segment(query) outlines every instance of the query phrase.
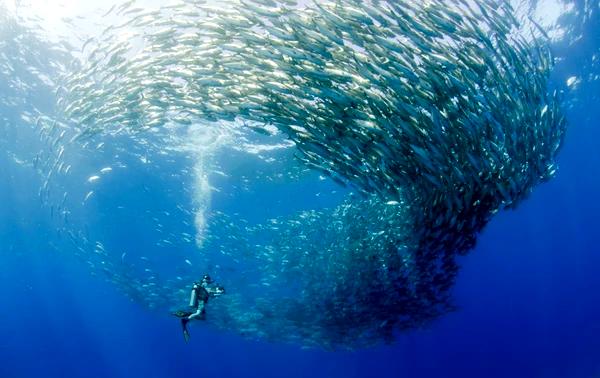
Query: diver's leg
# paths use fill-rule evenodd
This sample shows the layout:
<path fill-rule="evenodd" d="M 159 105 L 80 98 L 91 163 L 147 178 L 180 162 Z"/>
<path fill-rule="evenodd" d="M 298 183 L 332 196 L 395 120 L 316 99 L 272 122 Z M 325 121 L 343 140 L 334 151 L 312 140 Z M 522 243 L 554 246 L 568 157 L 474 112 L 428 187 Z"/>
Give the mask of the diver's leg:
<path fill-rule="evenodd" d="M 195 312 L 188 317 L 187 319 L 192 320 L 196 319 L 199 320 L 204 320 L 205 316 L 205 306 L 203 302 L 200 302 Z"/>
<path fill-rule="evenodd" d="M 187 328 L 187 324 L 192 320 L 197 319 L 204 319 L 204 303 L 200 302 L 195 312 L 188 316 L 181 319 L 183 330 L 185 340 L 188 341 L 190 337 L 189 332 Z"/>

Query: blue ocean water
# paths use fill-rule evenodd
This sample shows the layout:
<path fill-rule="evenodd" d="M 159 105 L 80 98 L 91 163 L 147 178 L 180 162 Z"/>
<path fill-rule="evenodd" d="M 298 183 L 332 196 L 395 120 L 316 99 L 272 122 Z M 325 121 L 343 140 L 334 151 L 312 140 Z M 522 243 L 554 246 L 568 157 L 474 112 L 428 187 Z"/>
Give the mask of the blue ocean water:
<path fill-rule="evenodd" d="M 0 285 L 3 303 L 0 307 L 0 377 L 172 377 L 177 376 L 264 377 L 600 377 L 600 278 L 596 272 L 600 264 L 600 239 L 598 215 L 600 211 L 600 134 L 597 121 L 600 117 L 600 80 L 583 80 L 576 90 L 565 95 L 568 132 L 559 160 L 560 171 L 554 179 L 540 186 L 515 210 L 502 211 L 481 233 L 475 250 L 460 260 L 461 270 L 453 292 L 458 309 L 434 322 L 430 327 L 401 335 L 395 344 L 350 352 L 312 350 L 266 341 L 247 341 L 237 335 L 194 324 L 190 344 L 183 343 L 178 322 L 168 314 L 153 312 L 126 298 L 114 285 L 91 275 L 84 263 L 49 246 L 59 238 L 38 198 L 38 184 L 34 173 L 16 166 L 6 155 L 0 153 L 0 250 L 1 266 Z M 597 10 L 583 27 L 581 40 L 555 47 L 562 58 L 551 78 L 560 86 L 571 76 L 587 78 L 600 74 L 599 67 L 581 64 L 600 49 L 598 3 L 592 4 Z M 125 249 L 151 249 L 144 239 L 144 226 L 121 233 L 113 242 Z M 267 193 L 251 205 L 261 207 L 255 212 L 290 211 L 285 202 L 267 210 L 275 193 Z M 148 187 L 166 190 L 178 183 L 148 182 Z M 140 195 L 131 188 L 130 196 L 153 203 L 155 197 Z M 105 222 L 94 227 L 114 228 L 109 216 L 98 218 Z M 297 206 L 323 204 L 293 204 Z"/>

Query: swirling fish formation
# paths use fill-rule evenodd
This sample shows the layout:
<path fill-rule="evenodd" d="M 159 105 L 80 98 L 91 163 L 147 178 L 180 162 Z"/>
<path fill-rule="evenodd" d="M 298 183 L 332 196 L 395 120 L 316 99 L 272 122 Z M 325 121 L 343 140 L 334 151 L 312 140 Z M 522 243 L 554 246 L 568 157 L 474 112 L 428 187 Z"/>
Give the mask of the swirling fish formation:
<path fill-rule="evenodd" d="M 246 274 L 260 284 L 257 289 L 241 289 L 215 301 L 212 322 L 248 335 L 329 347 L 359 347 L 393 339 L 395 332 L 416 328 L 452 309 L 450 291 L 457 272 L 456 257 L 472 248 L 477 234 L 498 210 L 516 204 L 556 172 L 555 159 L 566 129 L 556 94 L 549 91 L 547 81 L 552 64 L 551 55 L 537 28 L 527 29 L 506 2 L 489 0 L 367 1 L 344 0 L 298 3 L 284 0 L 226 0 L 216 6 L 200 1 L 175 3 L 155 9 L 135 8 L 132 1 L 115 8 L 106 16 L 122 20 L 85 44 L 79 63 L 63 81 L 59 103 L 67 116 L 79 126 L 81 137 L 98 134 L 143 133 L 166 134 L 175 127 L 214 121 L 242 122 L 260 133 L 271 134 L 274 128 L 294 142 L 301 162 L 362 193 L 330 211 L 306 213 L 253 226 L 242 226 L 224 216 L 214 217 L 212 227 L 227 228 L 226 236 L 208 238 L 205 255 L 207 262 L 230 257 L 245 264 Z"/>

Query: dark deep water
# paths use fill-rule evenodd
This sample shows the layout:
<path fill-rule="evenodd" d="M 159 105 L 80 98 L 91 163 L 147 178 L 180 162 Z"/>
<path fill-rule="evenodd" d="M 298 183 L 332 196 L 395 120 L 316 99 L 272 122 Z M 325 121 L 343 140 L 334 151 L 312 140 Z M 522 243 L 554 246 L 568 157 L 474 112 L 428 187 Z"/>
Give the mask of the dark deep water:
<path fill-rule="evenodd" d="M 0 307 L 0 377 L 172 377 L 176 376 L 253 377 L 558 377 L 591 378 L 600 376 L 600 234 L 599 230 L 600 194 L 600 80 L 584 82 L 567 97 L 568 132 L 559 160 L 559 173 L 553 180 L 540 186 L 515 210 L 503 211 L 484 229 L 474 251 L 460 260 L 461 267 L 454 293 L 459 309 L 436 321 L 430 328 L 401 335 L 395 345 L 350 352 L 328 352 L 266 342 L 253 342 L 197 324 L 192 327 L 193 338 L 188 345 L 183 343 L 176 319 L 161 313 L 151 312 L 124 297 L 113 285 L 90 275 L 84 264 L 47 247 L 56 236 L 47 218 L 47 210 L 39 206 L 33 174 L 17 166 L 0 153 L 0 257 L 1 261 L 0 292 L 3 303 Z M 568 76 L 600 75 L 600 68 L 579 65 L 581 61 L 600 48 L 597 5 L 594 18 L 585 25 L 584 38 L 570 46 L 558 47 L 567 59 L 557 66 L 552 80 L 563 83 Z M 124 248 L 135 249 L 143 240 L 123 240 Z"/>

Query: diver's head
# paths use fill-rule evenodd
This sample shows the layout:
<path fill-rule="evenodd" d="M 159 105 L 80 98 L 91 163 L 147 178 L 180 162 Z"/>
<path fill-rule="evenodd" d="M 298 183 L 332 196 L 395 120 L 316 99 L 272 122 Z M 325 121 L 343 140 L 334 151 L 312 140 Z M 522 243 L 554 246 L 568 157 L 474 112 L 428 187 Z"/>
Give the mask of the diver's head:
<path fill-rule="evenodd" d="M 211 278 L 208 274 L 205 274 L 202 278 L 200 282 L 201 285 L 204 286 L 205 286 L 213 282 Z"/>

